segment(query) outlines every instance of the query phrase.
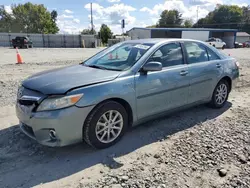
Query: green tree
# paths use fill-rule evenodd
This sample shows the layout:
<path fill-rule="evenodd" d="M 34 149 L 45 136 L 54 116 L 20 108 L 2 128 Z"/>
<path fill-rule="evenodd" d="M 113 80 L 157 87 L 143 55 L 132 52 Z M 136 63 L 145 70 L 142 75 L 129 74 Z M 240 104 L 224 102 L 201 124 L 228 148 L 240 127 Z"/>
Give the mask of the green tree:
<path fill-rule="evenodd" d="M 187 28 L 191 28 L 193 25 L 193 23 L 191 19 L 188 19 L 184 21 L 184 27 Z"/>
<path fill-rule="evenodd" d="M 147 28 L 156 28 L 158 26 L 156 25 L 152 25 L 150 26 L 145 27 Z"/>
<path fill-rule="evenodd" d="M 243 17 L 243 9 L 238 6 L 234 5 L 221 5 L 221 6 L 208 14 L 205 18 L 199 19 L 197 23 L 193 26 L 196 27 L 216 28 L 233 28 L 238 29 L 242 23 Z"/>
<path fill-rule="evenodd" d="M 0 19 L 0 24 L 8 24 L 8 28 L 4 27 L 6 28 L 2 29 L 6 32 L 17 32 L 38 33 L 43 33 L 47 34 L 49 33 L 53 34 L 58 32 L 59 30 L 56 23 L 57 16 L 57 12 L 52 10 L 51 14 L 43 5 L 34 4 L 30 3 L 26 3 L 24 4 L 14 5 L 10 8 L 12 8 L 12 14 L 7 13 L 2 10 L 4 7 L 1 8 L 0 13 L 1 14 Z"/>
<path fill-rule="evenodd" d="M 96 31 L 94 29 L 92 33 L 91 29 L 82 29 L 84 30 L 80 33 L 83 35 L 91 35 L 96 34 Z"/>
<path fill-rule="evenodd" d="M 112 33 L 110 29 L 106 24 L 102 24 L 101 29 L 100 27 L 99 37 L 100 37 L 103 44 L 107 44 L 108 43 L 108 39 L 112 38 Z"/>
<path fill-rule="evenodd" d="M 246 32 L 250 33 L 250 5 L 246 7 L 242 7 L 243 15 L 242 26 L 241 30 Z"/>
<path fill-rule="evenodd" d="M 159 22 L 157 26 L 158 27 L 162 27 L 160 28 L 167 27 L 181 27 L 182 21 L 183 21 L 182 18 L 182 14 L 177 10 L 165 10 L 161 13 L 160 17 Z"/>
<path fill-rule="evenodd" d="M 11 24 L 13 21 L 13 20 L 10 14 L 7 13 L 4 6 L 0 6 L 0 32 L 9 32 L 11 29 Z"/>

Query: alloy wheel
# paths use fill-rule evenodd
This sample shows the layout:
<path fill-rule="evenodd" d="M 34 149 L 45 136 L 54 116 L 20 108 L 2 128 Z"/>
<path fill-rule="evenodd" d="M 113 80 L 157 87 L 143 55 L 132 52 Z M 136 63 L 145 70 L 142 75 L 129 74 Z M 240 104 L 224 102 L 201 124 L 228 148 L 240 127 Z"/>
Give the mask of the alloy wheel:
<path fill-rule="evenodd" d="M 98 140 L 103 143 L 110 143 L 116 139 L 120 134 L 122 130 L 124 122 L 123 123 L 123 118 L 120 112 L 119 112 L 115 110 L 109 110 L 102 115 L 97 122 L 95 132 Z"/>
<path fill-rule="evenodd" d="M 227 97 L 227 94 L 228 90 L 226 84 L 222 83 L 223 84 L 220 84 L 216 91 L 215 100 L 216 98 L 216 103 L 220 105 L 224 103 Z"/>

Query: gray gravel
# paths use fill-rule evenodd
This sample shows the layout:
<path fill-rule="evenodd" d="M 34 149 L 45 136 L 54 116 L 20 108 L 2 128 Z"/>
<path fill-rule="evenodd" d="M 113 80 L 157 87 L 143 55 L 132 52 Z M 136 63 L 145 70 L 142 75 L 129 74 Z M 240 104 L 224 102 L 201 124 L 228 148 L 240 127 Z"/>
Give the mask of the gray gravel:
<path fill-rule="evenodd" d="M 18 128 L 14 110 L 14 105 L 17 85 L 21 80 L 34 73 L 49 69 L 78 63 L 78 60 L 56 61 L 45 61 L 18 66 L 10 64 L 0 65 L 0 187 L 45 187 L 80 188 L 84 187 L 127 188 L 137 187 L 168 188 L 183 187 L 196 188 L 230 188 L 234 187 L 245 188 L 250 188 L 250 108 L 250 53 L 245 49 L 238 49 L 234 50 L 225 50 L 238 59 L 241 65 L 241 76 L 237 87 L 230 95 L 228 104 L 223 108 L 218 110 L 210 109 L 203 105 L 159 119 L 146 123 L 129 131 L 121 141 L 114 146 L 105 150 L 96 151 L 83 144 L 62 148 L 50 148 L 42 146 L 25 136 Z"/>

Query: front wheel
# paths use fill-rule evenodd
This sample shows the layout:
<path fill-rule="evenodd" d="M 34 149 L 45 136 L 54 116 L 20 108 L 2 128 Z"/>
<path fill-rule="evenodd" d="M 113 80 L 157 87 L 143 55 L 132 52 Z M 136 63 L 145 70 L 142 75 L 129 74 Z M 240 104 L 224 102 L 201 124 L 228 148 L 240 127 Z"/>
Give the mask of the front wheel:
<path fill-rule="evenodd" d="M 114 101 L 109 101 L 102 103 L 95 108 L 90 114 L 87 118 L 83 128 L 83 138 L 87 143 L 95 148 L 100 149 L 108 148 L 116 143 L 121 139 L 125 132 L 128 126 L 128 116 L 126 111 L 124 107 L 120 104 Z"/>
<path fill-rule="evenodd" d="M 225 104 L 227 101 L 229 93 L 229 85 L 227 81 L 225 80 L 221 80 L 217 85 L 214 90 L 212 98 L 209 104 L 212 108 L 222 108 Z"/>

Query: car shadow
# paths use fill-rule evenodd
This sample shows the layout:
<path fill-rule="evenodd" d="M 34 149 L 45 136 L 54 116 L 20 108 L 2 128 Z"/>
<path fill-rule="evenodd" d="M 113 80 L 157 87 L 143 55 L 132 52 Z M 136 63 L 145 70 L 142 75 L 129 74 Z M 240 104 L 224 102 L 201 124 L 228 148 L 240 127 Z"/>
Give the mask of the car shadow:
<path fill-rule="evenodd" d="M 28 138 L 22 133 L 17 125 L 0 131 L 0 187 L 32 187 L 41 184 L 52 182 L 75 174 L 98 164 L 103 164 L 111 168 L 119 168 L 124 165 L 118 162 L 114 159 L 117 157 L 123 156 L 147 145 L 154 143 L 178 132 L 188 129 L 205 121 L 217 118 L 219 116 L 228 110 L 233 105 L 228 102 L 222 109 L 210 109 L 203 105 L 191 108 L 191 109 L 175 113 L 171 115 L 153 120 L 131 129 L 118 144 L 103 150 L 95 150 L 85 144 L 80 144 L 59 148 L 51 148 L 39 145 L 34 141 Z"/>

